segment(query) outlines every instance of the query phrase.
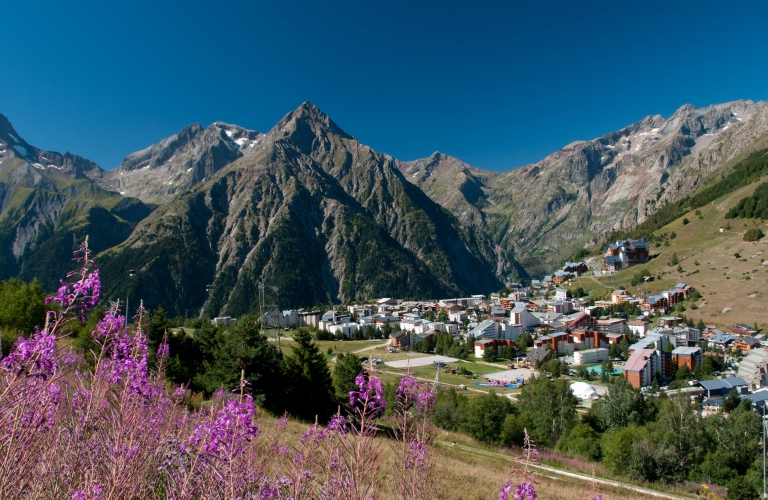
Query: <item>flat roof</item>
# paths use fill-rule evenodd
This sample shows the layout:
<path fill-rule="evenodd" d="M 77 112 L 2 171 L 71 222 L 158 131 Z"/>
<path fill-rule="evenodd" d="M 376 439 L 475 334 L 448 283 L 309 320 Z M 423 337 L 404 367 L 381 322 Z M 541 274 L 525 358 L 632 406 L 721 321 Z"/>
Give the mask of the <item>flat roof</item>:
<path fill-rule="evenodd" d="M 691 355 L 701 351 L 702 350 L 698 347 L 676 347 L 672 352 L 672 354 L 679 355 Z"/>

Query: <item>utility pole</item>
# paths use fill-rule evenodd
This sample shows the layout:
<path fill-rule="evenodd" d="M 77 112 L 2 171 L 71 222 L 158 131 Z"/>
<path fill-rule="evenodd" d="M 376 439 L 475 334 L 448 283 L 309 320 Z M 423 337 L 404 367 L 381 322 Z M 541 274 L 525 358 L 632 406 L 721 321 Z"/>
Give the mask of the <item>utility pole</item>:
<path fill-rule="evenodd" d="M 129 298 L 130 288 L 130 281 L 132 280 L 129 280 L 128 288 L 126 296 L 126 309 L 125 313 L 126 325 L 126 329 L 130 321 Z M 129 278 L 132 278 L 136 276 L 135 270 L 131 269 L 130 271 L 129 269 Z"/>

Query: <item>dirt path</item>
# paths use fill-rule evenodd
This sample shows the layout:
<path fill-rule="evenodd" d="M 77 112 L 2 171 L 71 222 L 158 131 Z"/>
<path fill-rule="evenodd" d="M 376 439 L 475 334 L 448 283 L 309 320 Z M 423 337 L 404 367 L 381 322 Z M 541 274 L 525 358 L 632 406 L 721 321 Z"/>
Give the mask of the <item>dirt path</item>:
<path fill-rule="evenodd" d="M 606 479 L 594 478 L 590 475 L 583 474 L 564 471 L 548 466 L 537 464 L 536 465 L 530 464 L 529 467 L 566 477 L 578 479 L 589 482 L 594 481 L 595 483 L 629 490 L 641 494 L 654 497 L 676 500 L 684 500 L 686 497 L 675 496 L 641 487 Z M 436 444 L 448 447 L 457 447 L 465 451 L 503 459 L 512 462 L 519 463 L 516 459 L 501 453 L 482 450 L 459 444 L 455 444 L 438 440 Z M 553 479 L 558 479 L 555 477 L 549 476 L 542 474 L 544 476 Z"/>
<path fill-rule="evenodd" d="M 370 346 L 368 346 L 362 349 L 355 351 L 351 353 L 356 354 L 375 349 L 379 347 L 383 347 L 389 344 L 386 342 L 382 344 L 377 344 Z"/>

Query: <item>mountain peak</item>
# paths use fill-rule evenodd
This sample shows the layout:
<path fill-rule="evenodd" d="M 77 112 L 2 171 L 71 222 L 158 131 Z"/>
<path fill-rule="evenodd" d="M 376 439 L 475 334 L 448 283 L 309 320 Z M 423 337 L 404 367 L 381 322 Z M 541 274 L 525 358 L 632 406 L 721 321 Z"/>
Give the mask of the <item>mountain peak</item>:
<path fill-rule="evenodd" d="M 346 139 L 354 139 L 337 125 L 319 108 L 309 101 L 305 101 L 295 110 L 289 113 L 272 129 L 277 132 L 277 137 L 284 137 L 289 138 L 304 152 L 309 155 L 317 138 L 324 140 L 333 135 Z"/>

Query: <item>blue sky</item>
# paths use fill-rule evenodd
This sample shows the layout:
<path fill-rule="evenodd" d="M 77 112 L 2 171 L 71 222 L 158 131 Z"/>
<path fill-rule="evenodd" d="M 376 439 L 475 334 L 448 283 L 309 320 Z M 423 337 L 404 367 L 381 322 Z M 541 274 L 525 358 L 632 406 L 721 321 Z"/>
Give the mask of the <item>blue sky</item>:
<path fill-rule="evenodd" d="M 686 102 L 699 106 L 739 99 L 768 100 L 768 39 L 764 35 L 766 12 L 763 2 L 575 2 L 331 1 L 192 1 L 70 2 L 29 0 L 5 3 L 2 12 L 0 108 L 26 140 L 37 147 L 80 154 L 107 168 L 115 168 L 124 156 L 172 134 L 190 123 L 224 121 L 265 132 L 305 100 L 313 101 L 346 131 L 377 150 L 408 161 L 439 150 L 483 169 L 506 170 L 536 161 L 575 140 L 593 138 L 653 114 L 669 115 Z"/>

